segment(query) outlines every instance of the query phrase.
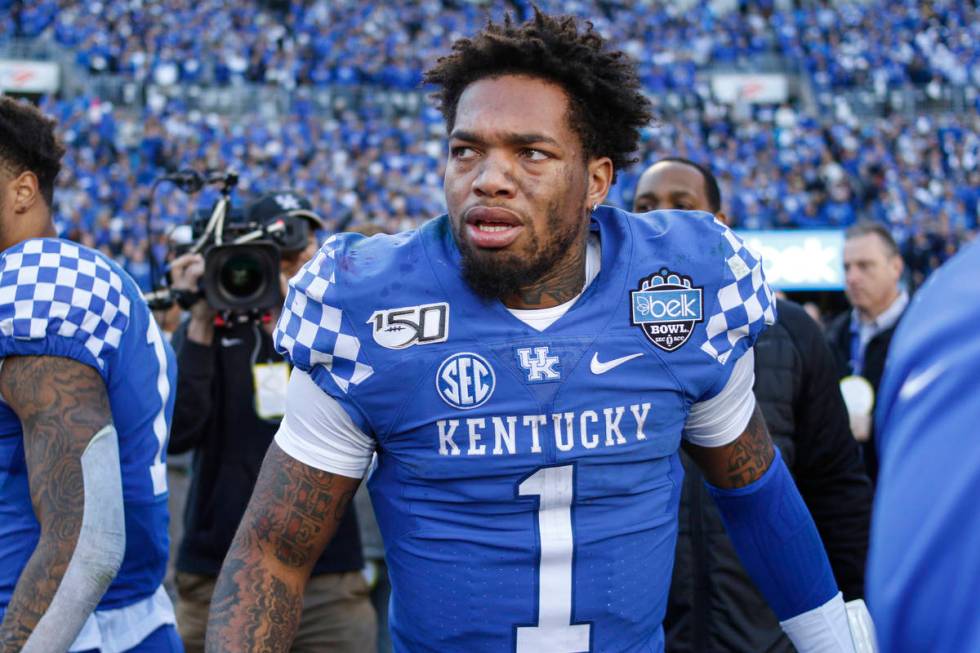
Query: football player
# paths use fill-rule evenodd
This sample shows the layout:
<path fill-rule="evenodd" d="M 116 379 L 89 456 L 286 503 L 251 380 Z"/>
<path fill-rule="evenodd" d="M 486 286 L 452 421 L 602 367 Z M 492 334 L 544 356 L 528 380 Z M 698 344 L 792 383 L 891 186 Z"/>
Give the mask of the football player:
<path fill-rule="evenodd" d="M 527 23 L 490 23 L 474 38 L 459 40 L 425 77 L 436 88 L 449 133 L 445 191 L 449 214 L 398 236 L 336 235 L 292 281 L 277 331 L 277 346 L 295 365 L 284 419 L 222 570 L 211 607 L 208 651 L 286 651 L 296 626 L 305 578 L 374 456 L 378 458 L 369 486 L 385 543 L 392 588 L 390 622 L 396 651 L 515 651 L 523 653 L 590 651 L 655 651 L 663 649 L 662 621 L 672 566 L 682 468 L 676 455 L 682 440 L 702 466 L 756 583 L 804 650 L 851 651 L 844 607 L 815 527 L 764 425 L 752 394 L 752 342 L 775 313 L 759 262 L 730 231 L 707 214 L 694 217 L 664 211 L 639 217 L 600 205 L 651 116 L 631 62 L 573 19 L 536 14 Z"/>
<path fill-rule="evenodd" d="M 0 652 L 120 651 L 167 652 L 183 650 L 175 631 L 172 605 L 162 586 L 168 552 L 165 451 L 173 405 L 174 357 L 133 280 L 117 264 L 96 251 L 55 237 L 52 215 L 53 187 L 64 149 L 54 134 L 55 124 L 30 105 L 0 97 L 0 369 Z"/>
<path fill-rule="evenodd" d="M 873 516 L 868 568 L 868 601 L 879 631 L 881 650 L 898 653 L 980 651 L 980 611 L 976 594 L 980 581 L 980 515 L 976 505 L 980 490 L 980 448 L 977 437 L 980 420 L 980 392 L 977 387 L 977 372 L 980 367 L 980 276 L 980 242 L 974 242 L 935 272 L 913 298 L 891 344 L 875 415 L 881 466 Z"/>

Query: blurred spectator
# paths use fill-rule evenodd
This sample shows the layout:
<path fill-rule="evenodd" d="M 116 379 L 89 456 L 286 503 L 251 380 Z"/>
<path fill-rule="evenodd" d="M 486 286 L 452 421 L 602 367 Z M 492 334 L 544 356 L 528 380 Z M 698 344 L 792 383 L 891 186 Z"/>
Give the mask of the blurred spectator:
<path fill-rule="evenodd" d="M 909 294 L 899 285 L 904 266 L 897 245 L 886 228 L 876 223 L 861 223 L 848 229 L 845 233 L 843 258 L 845 274 L 846 295 L 853 308 L 834 319 L 827 328 L 827 339 L 838 360 L 838 369 L 855 436 L 862 444 L 866 469 L 871 480 L 876 481 L 878 469 L 877 456 L 870 416 L 881 378 L 889 346 L 896 327 L 909 302 Z"/>
<path fill-rule="evenodd" d="M 824 327 L 823 316 L 819 305 L 814 302 L 805 302 L 802 307 L 815 323 L 822 328 Z"/>
<path fill-rule="evenodd" d="M 862 597 L 871 507 L 871 485 L 863 467 L 858 447 L 849 430 L 847 413 L 838 387 L 835 362 L 820 330 L 799 305 L 778 298 L 776 323 L 761 334 L 755 345 L 755 393 L 774 443 L 779 446 L 822 537 L 838 584 L 848 601 Z M 668 651 L 710 652 L 715 651 L 791 651 L 795 650 L 740 563 L 696 465 L 682 452 L 685 474 L 682 492 L 675 566 L 664 627 Z M 661 208 L 712 212 L 720 222 L 727 222 L 717 181 L 710 170 L 685 159 L 666 158 L 647 169 L 639 179 L 633 208 L 637 213 Z"/>

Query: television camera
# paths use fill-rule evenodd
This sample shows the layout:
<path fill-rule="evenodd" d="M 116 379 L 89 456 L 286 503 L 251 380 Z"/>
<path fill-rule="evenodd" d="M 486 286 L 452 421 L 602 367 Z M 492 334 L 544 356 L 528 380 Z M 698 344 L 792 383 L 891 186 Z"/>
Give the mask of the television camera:
<path fill-rule="evenodd" d="M 204 175 L 195 171 L 183 171 L 162 177 L 160 181 L 171 181 L 186 193 L 196 193 L 209 184 L 219 185 L 221 195 L 210 210 L 200 211 L 190 222 L 191 244 L 174 247 L 175 254 L 198 253 L 204 257 L 205 267 L 198 292 L 161 287 L 145 295 L 151 309 L 167 309 L 175 303 L 186 309 L 195 303 L 202 295 L 210 306 L 226 317 L 238 316 L 256 318 L 269 309 L 280 305 L 283 301 L 280 285 L 280 260 L 283 252 L 299 252 L 307 246 L 311 224 L 297 215 L 305 212 L 285 210 L 271 220 L 249 220 L 247 216 L 231 208 L 231 194 L 238 182 L 237 172 L 229 171 Z"/>

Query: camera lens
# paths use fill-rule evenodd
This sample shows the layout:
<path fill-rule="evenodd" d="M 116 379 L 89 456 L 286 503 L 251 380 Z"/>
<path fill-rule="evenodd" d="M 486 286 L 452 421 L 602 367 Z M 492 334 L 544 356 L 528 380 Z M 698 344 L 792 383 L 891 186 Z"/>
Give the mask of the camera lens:
<path fill-rule="evenodd" d="M 249 312 L 281 305 L 282 299 L 279 286 L 280 264 L 279 250 L 272 242 L 256 241 L 242 244 L 217 245 L 208 249 L 205 255 L 205 273 L 202 284 L 208 304 L 220 311 Z"/>
<path fill-rule="evenodd" d="M 254 254 L 250 252 L 241 252 L 231 256 L 224 262 L 220 272 L 220 283 L 223 290 L 229 295 L 238 299 L 248 298 L 258 294 L 263 290 L 265 284 L 262 261 Z"/>

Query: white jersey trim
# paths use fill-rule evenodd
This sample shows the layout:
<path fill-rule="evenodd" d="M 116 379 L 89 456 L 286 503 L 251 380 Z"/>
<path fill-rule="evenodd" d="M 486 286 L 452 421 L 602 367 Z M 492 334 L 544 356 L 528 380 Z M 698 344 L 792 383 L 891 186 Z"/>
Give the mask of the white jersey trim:
<path fill-rule="evenodd" d="M 289 456 L 305 464 L 320 470 L 352 478 L 363 478 L 376 447 L 373 439 L 358 428 L 338 402 L 319 387 L 308 373 L 295 368 L 291 375 L 286 398 L 286 414 L 275 437 L 276 444 Z"/>
<path fill-rule="evenodd" d="M 85 651 L 95 649 L 105 653 L 122 653 L 135 647 L 161 626 L 176 624 L 174 612 L 171 601 L 162 584 L 153 595 L 126 607 L 106 610 L 96 610 L 88 618 L 68 651 Z"/>
<path fill-rule="evenodd" d="M 746 428 L 756 405 L 755 397 L 753 393 L 754 378 L 754 351 L 750 348 L 735 362 L 730 376 L 724 388 L 714 397 L 694 404 L 691 408 L 683 432 L 684 439 L 695 445 L 705 447 L 717 447 L 726 445 L 737 439 Z"/>

